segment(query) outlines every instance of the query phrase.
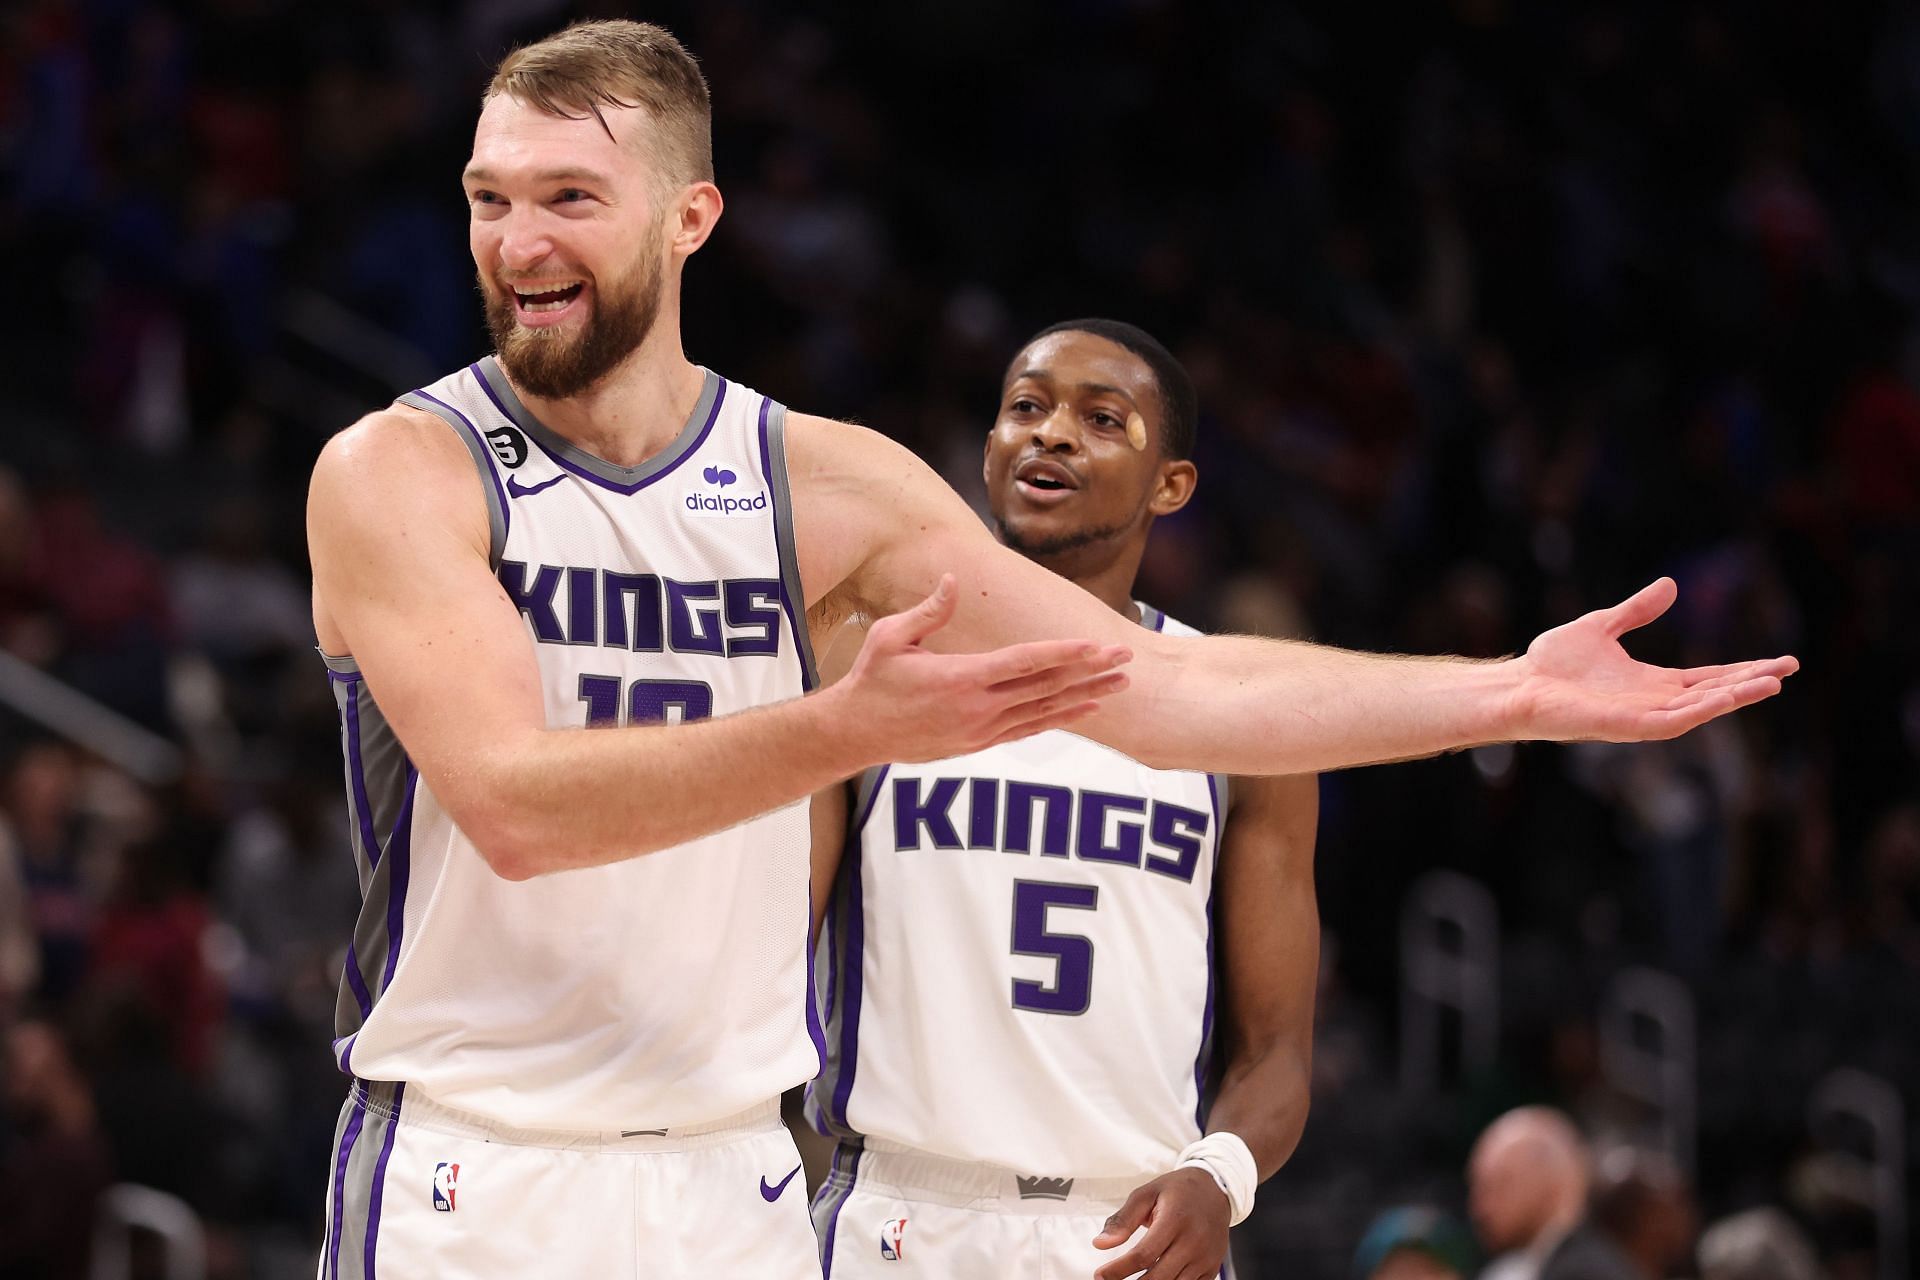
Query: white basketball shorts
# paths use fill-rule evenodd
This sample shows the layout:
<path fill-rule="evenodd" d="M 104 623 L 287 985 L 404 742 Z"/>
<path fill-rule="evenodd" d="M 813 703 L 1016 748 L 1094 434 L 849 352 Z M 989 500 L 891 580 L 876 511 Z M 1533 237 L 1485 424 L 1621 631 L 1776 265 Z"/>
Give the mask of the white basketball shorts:
<path fill-rule="evenodd" d="M 844 1144 L 836 1149 L 831 1171 L 814 1199 L 812 1209 L 826 1280 L 1090 1280 L 1097 1268 L 1124 1253 L 1144 1232 L 1144 1227 L 1125 1245 L 1109 1250 L 1095 1249 L 1092 1240 L 1143 1179 L 1078 1179 L 1023 1177 L 1007 1169 L 951 1161 L 916 1153 L 874 1150 L 870 1141 L 865 1151 Z M 1226 1265 L 1219 1274 L 1227 1280 L 1234 1274 Z"/>
<path fill-rule="evenodd" d="M 817 1247 L 809 1221 L 800 1158 L 779 1116 L 777 1099 L 720 1122 L 670 1130 L 589 1133 L 516 1130 L 440 1106 L 401 1085 L 356 1082 L 342 1112 L 333 1150 L 319 1280 L 495 1280 L 582 1276 L 603 1280 L 717 1280 L 811 1280 L 820 1274 Z"/>

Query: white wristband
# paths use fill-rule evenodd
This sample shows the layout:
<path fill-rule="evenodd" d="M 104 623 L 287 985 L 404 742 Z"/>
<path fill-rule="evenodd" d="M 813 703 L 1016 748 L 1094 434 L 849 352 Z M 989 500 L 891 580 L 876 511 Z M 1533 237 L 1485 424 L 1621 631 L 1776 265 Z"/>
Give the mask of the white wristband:
<path fill-rule="evenodd" d="M 1238 1135 L 1225 1131 L 1215 1131 L 1190 1144 L 1179 1153 L 1175 1168 L 1201 1168 L 1211 1175 L 1228 1199 L 1230 1210 L 1230 1225 L 1239 1225 L 1251 1212 L 1259 1179 L 1257 1165 L 1248 1145 Z"/>

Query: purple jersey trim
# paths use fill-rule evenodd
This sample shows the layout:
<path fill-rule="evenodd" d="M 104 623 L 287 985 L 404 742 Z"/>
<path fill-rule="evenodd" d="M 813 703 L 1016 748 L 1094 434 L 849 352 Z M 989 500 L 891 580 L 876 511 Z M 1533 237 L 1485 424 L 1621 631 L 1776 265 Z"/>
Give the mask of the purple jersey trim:
<path fill-rule="evenodd" d="M 328 670 L 329 678 L 348 686 L 345 692 L 345 715 L 347 731 L 349 772 L 364 856 L 368 859 L 369 871 L 378 866 L 380 853 L 365 785 L 358 707 L 359 694 L 364 687 L 358 674 L 345 674 Z M 344 968 L 344 979 L 356 1002 L 363 1024 L 370 1015 L 374 1001 L 359 966 L 355 942 L 351 938 Z M 352 1035 L 335 1042 L 336 1060 L 342 1071 L 351 1074 Z"/>
<path fill-rule="evenodd" d="M 365 1100 L 356 1087 L 354 1095 L 354 1110 L 343 1133 L 337 1156 L 333 1184 L 333 1200 L 328 1262 L 330 1280 L 338 1280 L 340 1243 L 343 1221 L 346 1168 L 365 1119 L 366 1111 Z"/>
<path fill-rule="evenodd" d="M 849 1130 L 847 1111 L 857 1067 L 858 1030 L 862 1000 L 864 923 L 863 859 L 861 834 L 877 803 L 890 766 L 881 766 L 876 774 L 874 784 L 849 833 L 846 854 L 849 898 L 846 914 L 846 952 L 843 972 L 830 972 L 830 979 L 837 976 L 845 991 L 838 1002 L 842 1019 L 837 1076 L 828 1113 L 833 1122 Z M 840 966 L 835 956 L 835 971 Z"/>
<path fill-rule="evenodd" d="M 728 384 L 723 377 L 719 382 L 707 419 L 695 437 L 674 457 L 652 473 L 631 483 L 621 483 L 610 480 L 572 462 L 548 446 L 530 431 L 527 437 L 557 465 L 580 478 L 611 491 L 629 496 L 668 476 L 699 450 L 711 432 L 723 404 Z M 489 399 L 509 422 L 515 422 L 515 417 L 491 386 L 477 362 L 468 368 Z"/>
<path fill-rule="evenodd" d="M 346 960 L 345 977 L 348 986 L 354 995 L 363 1021 L 371 1012 L 373 1000 L 359 968 L 356 945 L 350 941 L 349 952 Z M 336 1040 L 336 1050 L 340 1043 Z M 350 1040 L 351 1036 L 342 1038 Z M 341 1063 L 346 1064 L 344 1057 Z"/>
<path fill-rule="evenodd" d="M 410 845 L 411 821 L 418 778 L 417 770 L 408 762 L 405 794 L 389 843 L 388 853 L 390 864 L 387 920 L 388 932 L 388 955 L 382 982 L 382 993 L 391 984 L 400 951 L 404 921 L 404 908 L 410 868 Z"/>
<path fill-rule="evenodd" d="M 816 1051 L 816 1076 L 826 1067 L 826 1040 L 816 996 L 816 975 L 814 949 L 810 935 L 807 956 L 806 989 L 805 993 L 807 1026 L 810 1038 Z M 811 918 L 811 881 L 809 881 L 808 907 L 809 923 Z"/>
<path fill-rule="evenodd" d="M 849 902 L 847 915 L 845 972 L 840 975 L 845 989 L 839 1004 L 842 1019 L 838 1071 L 830 1106 L 830 1116 L 839 1126 L 847 1127 L 847 1111 L 857 1067 L 858 1027 L 862 1003 L 864 928 L 863 856 L 857 826 L 848 843 Z"/>
<path fill-rule="evenodd" d="M 862 830 L 870 817 L 891 766 L 890 764 L 880 766 L 876 774 L 874 783 L 860 811 L 856 816 L 852 829 L 856 834 Z"/>
<path fill-rule="evenodd" d="M 856 1183 L 858 1167 L 862 1152 L 857 1148 L 849 1148 L 844 1145 L 836 1148 L 832 1164 L 833 1171 L 838 1173 L 841 1152 L 851 1150 L 851 1155 L 847 1165 L 845 1186 L 829 1213 L 827 1228 L 823 1243 L 823 1280 L 830 1280 L 837 1229 L 840 1213 L 850 1199 Z"/>
<path fill-rule="evenodd" d="M 794 637 L 795 649 L 800 658 L 803 692 L 811 692 L 816 684 L 815 675 L 806 656 L 809 646 L 802 637 L 800 620 L 797 616 L 795 603 L 783 572 L 782 577 L 781 603 Z M 758 441 L 763 473 L 771 493 L 776 486 L 769 444 L 769 418 L 772 405 L 771 399 L 763 396 L 758 416 Z M 775 519 L 776 561 L 785 566 L 785 558 L 780 545 L 779 522 Z"/>
<path fill-rule="evenodd" d="M 835 926 L 835 913 L 829 904 L 829 908 L 824 914 L 823 926 L 825 933 L 825 945 L 828 957 L 829 970 L 822 1016 L 830 1024 L 835 1004 L 836 991 L 833 985 L 837 969 L 834 964 L 836 927 Z"/>
<path fill-rule="evenodd" d="M 489 462 L 485 468 L 498 500 L 502 516 L 501 547 L 496 550 L 503 555 L 510 529 L 511 517 L 511 507 L 496 468 Z M 482 453 L 490 457 L 491 449 L 483 432 L 460 410 L 423 389 L 417 389 L 413 393 L 440 406 L 456 416 L 474 436 Z M 476 366 L 474 372 L 484 389 L 486 385 L 484 378 L 480 378 Z"/>
<path fill-rule="evenodd" d="M 811 880 L 809 876 L 806 904 L 808 927 L 805 1002 L 807 1028 L 817 1056 L 816 1075 L 826 1067 L 826 1041 L 816 994 L 815 941 L 812 929 Z M 783 572 L 781 580 L 781 604 L 799 661 L 803 692 L 812 692 L 815 682 L 808 662 L 794 603 Z M 769 442 L 769 420 L 772 401 L 763 396 L 758 415 L 758 440 L 763 473 L 771 493 L 775 487 Z M 776 518 L 774 522 L 776 560 L 784 564 L 780 543 L 779 522 Z"/>
<path fill-rule="evenodd" d="M 355 1075 L 351 1062 L 351 1055 L 357 1030 L 345 1036 L 337 1038 L 332 1042 L 332 1048 L 337 1068 L 344 1074 L 350 1077 Z M 362 1014 L 364 1021 L 370 1009 Z"/>
<path fill-rule="evenodd" d="M 364 686 L 356 676 L 342 682 L 355 686 L 346 691 L 345 705 L 349 766 L 353 798 L 364 855 L 368 860 L 370 871 L 379 865 L 380 851 L 366 788 L 361 746 L 360 720 L 358 707 L 359 695 Z"/>
<path fill-rule="evenodd" d="M 411 821 L 418 778 L 416 769 L 408 762 L 404 795 L 384 852 L 378 840 L 366 791 L 357 695 L 365 688 L 358 675 L 343 676 L 330 670 L 329 675 L 353 686 L 347 691 L 346 709 L 349 767 L 362 842 L 370 871 L 378 868 L 383 860 L 390 861 L 386 923 L 389 947 L 379 989 L 384 992 L 391 983 L 397 963 L 404 924 L 404 901 L 409 877 Z M 370 1017 L 376 999 L 359 967 L 356 941 L 350 941 L 343 977 L 354 997 L 363 1023 Z M 343 1072 L 352 1075 L 351 1054 L 357 1031 L 332 1042 L 337 1063 Z"/>
<path fill-rule="evenodd" d="M 363 1255 L 365 1280 L 376 1280 L 376 1251 L 381 1217 L 385 1174 L 397 1131 L 405 1087 L 404 1083 L 396 1083 L 394 1095 L 385 1135 L 374 1169 L 370 1200 L 369 1216 Z"/>
<path fill-rule="evenodd" d="M 1218 777 L 1210 772 L 1207 776 L 1210 801 L 1213 814 L 1213 840 L 1214 856 L 1206 909 L 1207 926 L 1205 944 L 1207 968 L 1206 1000 L 1204 1004 L 1199 1048 L 1196 1056 L 1195 1073 L 1196 1095 L 1196 1122 L 1204 1133 L 1206 1113 L 1209 1109 L 1207 1082 L 1212 1056 L 1216 991 L 1216 970 L 1213 935 L 1214 906 L 1219 876 L 1219 853 L 1223 840 L 1223 822 Z"/>

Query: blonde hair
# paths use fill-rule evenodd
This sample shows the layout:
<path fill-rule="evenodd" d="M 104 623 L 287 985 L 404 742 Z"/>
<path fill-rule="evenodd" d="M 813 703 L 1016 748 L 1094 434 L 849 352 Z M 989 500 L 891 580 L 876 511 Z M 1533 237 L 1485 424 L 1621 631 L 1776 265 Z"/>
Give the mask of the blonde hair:
<path fill-rule="evenodd" d="M 652 124 L 654 156 L 663 179 L 678 183 L 713 180 L 710 90 L 693 56 L 669 31 L 657 25 L 627 20 L 580 21 L 538 42 L 515 49 L 501 61 L 483 100 L 506 94 L 549 115 L 570 119 L 596 118 L 612 137 L 602 107 L 644 108 Z"/>

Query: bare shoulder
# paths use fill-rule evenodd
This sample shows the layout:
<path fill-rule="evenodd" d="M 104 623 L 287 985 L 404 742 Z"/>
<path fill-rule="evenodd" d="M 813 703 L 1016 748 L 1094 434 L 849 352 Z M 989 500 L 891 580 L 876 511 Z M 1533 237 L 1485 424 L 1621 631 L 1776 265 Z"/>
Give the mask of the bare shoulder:
<path fill-rule="evenodd" d="M 834 630 L 850 616 L 888 612 L 889 594 L 876 588 L 876 577 L 887 578 L 883 560 L 902 543 L 941 527 L 978 529 L 978 520 L 935 471 L 904 446 L 871 428 L 814 415 L 788 414 L 787 455 L 800 574 L 817 632 Z"/>
<path fill-rule="evenodd" d="M 310 483 L 308 511 L 310 538 L 319 524 L 336 519 L 381 527 L 425 518 L 452 520 L 483 535 L 488 531 L 483 480 L 466 445 L 449 425 L 430 413 L 397 404 L 369 414 L 331 438 L 319 453 Z"/>
<path fill-rule="evenodd" d="M 397 473 L 404 477 L 415 468 L 423 468 L 418 479 L 431 480 L 456 469 L 473 470 L 469 453 L 450 427 L 430 413 L 397 404 L 368 414 L 331 438 L 324 446 L 316 462 L 313 475 L 314 489 L 337 482 L 376 483 Z"/>
<path fill-rule="evenodd" d="M 878 482 L 907 483 L 923 476 L 939 483 L 932 470 L 907 448 L 878 431 L 856 424 L 814 415 L 789 413 L 787 435 L 789 466 L 798 499 L 801 488 L 814 485 L 845 486 L 868 486 Z"/>
<path fill-rule="evenodd" d="M 382 559 L 398 559 L 419 550 L 422 543 L 452 543 L 487 555 L 490 533 L 483 481 L 466 446 L 446 423 L 425 412 L 398 405 L 369 414 L 330 439 L 316 460 L 310 484 L 307 515 L 309 545 L 317 581 L 326 577 L 329 568 L 346 564 L 363 565 L 376 550 Z"/>

